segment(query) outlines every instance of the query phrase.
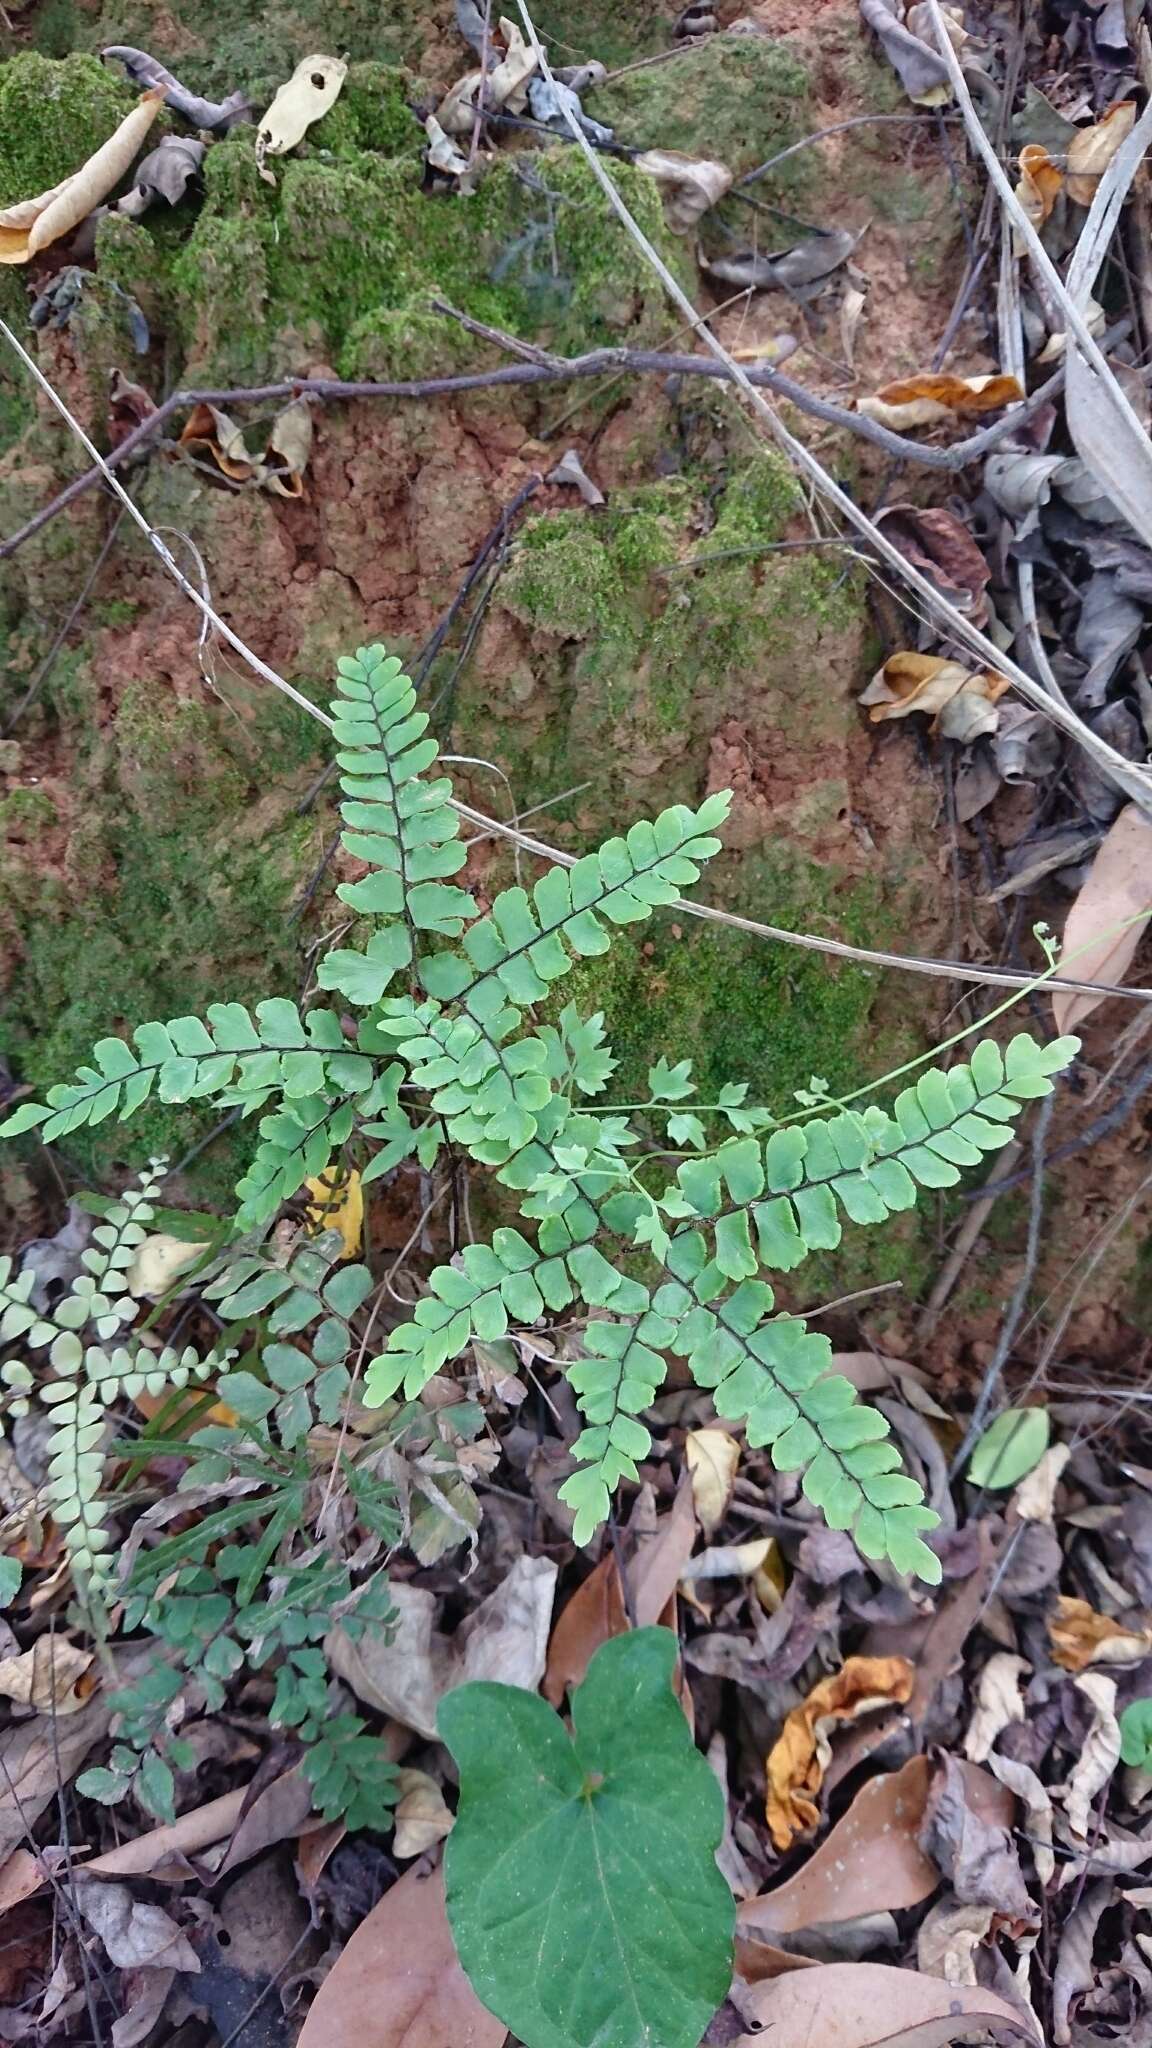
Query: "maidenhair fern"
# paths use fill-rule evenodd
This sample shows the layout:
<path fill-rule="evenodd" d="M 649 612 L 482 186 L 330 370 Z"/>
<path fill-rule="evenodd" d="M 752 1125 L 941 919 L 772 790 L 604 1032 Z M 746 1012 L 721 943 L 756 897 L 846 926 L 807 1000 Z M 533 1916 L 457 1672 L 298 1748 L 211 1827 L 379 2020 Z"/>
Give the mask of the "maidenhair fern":
<path fill-rule="evenodd" d="M 80 1255 L 81 1270 L 55 1308 L 37 1308 L 32 1301 L 37 1275 L 32 1266 L 14 1275 L 11 1258 L 0 1258 L 0 1341 L 18 1340 L 31 1351 L 46 1353 L 50 1376 L 40 1381 L 25 1360 L 8 1360 L 0 1374 L 15 1396 L 11 1406 L 24 1411 L 35 1392 L 51 1414 L 52 1427 L 47 1446 L 47 1493 L 80 1586 L 93 1593 L 106 1589 L 112 1580 L 111 1541 L 100 1505 L 108 1411 L 120 1395 L 158 1394 L 212 1377 L 224 1369 L 231 1353 L 213 1350 L 202 1358 L 194 1347 L 150 1349 L 138 1335 L 115 1342 L 140 1309 L 131 1270 L 155 1213 L 154 1196 L 167 1162 L 154 1159 L 136 1187 L 127 1191 L 93 1230 L 93 1244 Z"/>
<path fill-rule="evenodd" d="M 719 792 L 694 809 L 678 804 L 577 861 L 498 894 L 485 915 L 454 880 L 466 863 L 449 779 L 433 774 L 437 750 L 400 663 L 375 646 L 341 662 L 334 713 L 346 848 L 368 871 L 337 893 L 373 925 L 362 946 L 339 946 L 319 963 L 318 982 L 362 1012 L 351 1043 L 338 1011 L 275 1000 L 137 1027 L 132 1043 L 103 1039 L 91 1067 L 8 1120 L 6 1133 L 38 1127 L 47 1140 L 111 1114 L 130 1115 L 155 1088 L 164 1101 L 207 1100 L 261 1114 L 255 1157 L 239 1188 L 241 1226 L 261 1225 L 338 1151 L 352 1156 L 368 1181 L 411 1155 L 430 1167 L 445 1141 L 467 1153 L 516 1194 L 530 1234 L 507 1226 L 432 1273 L 426 1294 L 369 1365 L 363 1395 L 370 1404 L 413 1395 L 467 1345 L 584 1305 L 590 1311 L 580 1360 L 566 1368 L 586 1424 L 574 1448 L 579 1467 L 563 1488 L 583 1543 L 607 1514 L 612 1492 L 651 1448 L 644 1421 L 672 1352 L 781 1469 L 802 1472 L 804 1493 L 867 1554 L 934 1581 L 941 1568 L 923 1538 L 937 1520 L 900 1464 L 886 1421 L 833 1372 L 829 1340 L 776 1308 L 767 1272 L 792 1270 L 810 1251 L 836 1247 L 844 1224 L 880 1223 L 1004 1144 L 1024 1102 L 1049 1092 L 1077 1041 L 979 1043 L 969 1065 L 927 1072 L 892 1105 L 775 1124 L 733 1085 L 713 1107 L 732 1135 L 708 1148 L 700 1116 L 670 1107 L 692 1093 L 687 1063 L 655 1062 L 646 1112 L 664 1117 L 670 1146 L 690 1149 L 671 1180 L 626 1114 L 594 1106 L 614 1067 L 601 1019 L 565 1006 L 551 1025 L 530 1015 L 578 961 L 607 952 L 616 926 L 640 921 L 693 886 L 718 845 L 729 797 Z M 74 1433 L 90 1481 L 98 1431 L 82 1420 Z M 268 1407 L 292 1393 L 269 1365 Z"/>

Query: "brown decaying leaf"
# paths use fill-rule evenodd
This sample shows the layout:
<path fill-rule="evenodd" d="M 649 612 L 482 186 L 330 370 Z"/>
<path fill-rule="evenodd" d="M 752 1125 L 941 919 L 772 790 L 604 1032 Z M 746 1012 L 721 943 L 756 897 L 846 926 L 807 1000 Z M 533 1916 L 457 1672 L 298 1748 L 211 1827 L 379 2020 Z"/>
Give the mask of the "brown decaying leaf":
<path fill-rule="evenodd" d="M 1054 1612 L 1048 1615 L 1048 1630 L 1054 1662 L 1066 1670 L 1079 1673 L 1096 1664 L 1129 1666 L 1140 1662 L 1152 1651 L 1152 1629 L 1136 1630 L 1127 1629 L 1119 1622 L 1094 1610 L 1086 1600 L 1060 1594 Z"/>
<path fill-rule="evenodd" d="M 110 1715 L 104 1690 L 93 1696 L 78 1712 L 63 1717 L 42 1715 L 15 1727 L 0 1737 L 0 1860 L 4 1861 L 26 1841 L 28 1831 L 56 1797 L 61 1783 L 69 1784 L 91 1749 L 105 1733 Z"/>
<path fill-rule="evenodd" d="M 1122 143 L 1131 132 L 1135 124 L 1136 108 L 1133 101 L 1122 101 L 1110 108 L 1100 121 L 1078 131 L 1069 143 L 1067 159 L 1067 189 L 1070 197 L 1081 205 L 1090 206 L 1095 197 L 1098 181 Z"/>
<path fill-rule="evenodd" d="M 921 1847 L 948 1879 L 959 1903 L 989 1908 L 1021 1929 L 1035 1926 L 1040 1916 L 1028 1893 L 1009 1830 L 985 1815 L 969 1799 L 969 1784 L 959 1759 L 949 1754 L 943 1754 L 931 1786 L 919 1837 Z"/>
<path fill-rule="evenodd" d="M 95 1681 L 85 1682 L 95 1655 L 52 1633 L 45 1633 L 25 1652 L 0 1660 L 0 1694 L 21 1706 L 65 1716 L 78 1712 L 92 1693 Z"/>
<path fill-rule="evenodd" d="M 1042 1886 L 1047 1886 L 1055 1872 L 1055 1858 L 1053 1848 L 1053 1808 L 1050 1793 L 1029 1765 L 1017 1762 L 993 1751 L 988 1758 L 989 1769 L 1000 1783 L 1024 1803 L 1026 1813 L 1025 1828 L 1037 1876 Z"/>
<path fill-rule="evenodd" d="M 936 729 L 965 744 L 982 734 L 996 731 L 999 714 L 994 707 L 1011 686 L 1007 678 L 992 670 L 971 671 L 952 659 L 901 650 L 888 658 L 859 697 L 860 704 L 868 706 L 872 723 L 901 718 L 917 711 L 934 715 Z"/>
<path fill-rule="evenodd" d="M 1134 956 L 1152 911 L 1152 821 L 1133 803 L 1121 811 L 1102 842 L 1091 870 L 1067 915 L 1060 953 L 1077 979 L 1120 985 Z M 1056 1030 L 1062 1034 L 1076 1029 L 1106 997 L 1060 991 L 1058 984 L 1053 986 L 1052 1001 Z"/>
<path fill-rule="evenodd" d="M 991 568 L 966 526 L 947 507 L 923 507 L 898 503 L 878 514 L 876 520 L 890 541 L 948 597 L 963 614 L 981 626 L 989 615 L 985 588 L 990 580 Z"/>
<path fill-rule="evenodd" d="M 553 1560 L 520 1557 L 494 1590 L 461 1625 L 451 1639 L 436 1629 L 437 1601 L 431 1593 L 408 1584 L 394 1584 L 390 1591 L 399 1622 L 390 1641 L 368 1633 L 354 1643 L 339 1626 L 325 1639 L 325 1653 L 333 1669 L 364 1702 L 432 1740 L 436 1739 L 436 1715 L 440 1699 L 451 1687 L 472 1679 L 494 1679 L 535 1692 L 543 1674 L 557 1569 Z"/>
<path fill-rule="evenodd" d="M 1113 1901 L 1116 1889 L 1114 1882 L 1106 1879 L 1089 1887 L 1070 1913 L 1061 1931 L 1052 1983 L 1053 2041 L 1057 2048 L 1067 2048 L 1073 2037 L 1069 2017 L 1072 2000 L 1079 1992 L 1091 1989 L 1094 1982 L 1093 1951 L 1097 1928 L 1104 1913 Z"/>
<path fill-rule="evenodd" d="M 781 1975 L 759 1986 L 756 2004 L 759 2031 L 739 2037 L 730 2048 L 749 2048 L 769 2041 L 772 2048 L 945 2048 L 993 2026 L 1002 2041 L 1043 2048 L 1039 2035 L 1026 2023 L 1020 2011 L 987 1989 L 952 1985 L 910 1970 L 872 1963 L 839 1963 Z"/>
<path fill-rule="evenodd" d="M 841 1819 L 797 1874 L 766 1894 L 742 1903 L 737 1910 L 737 1967 L 744 1975 L 760 1975 L 758 1952 L 765 1940 L 813 1925 L 854 1919 L 873 1910 L 903 1911 L 930 1897 L 940 1884 L 940 1871 L 921 1849 L 918 1838 L 933 1774 L 928 1758 L 915 1755 L 898 1771 L 868 1780 Z M 1006 1827 L 1012 1821 L 1013 1798 L 975 1765 L 961 1765 L 968 1799 L 976 1811 Z"/>
<path fill-rule="evenodd" d="M 614 1554 L 608 1553 L 567 1603 L 552 1632 L 542 1690 L 551 1704 L 558 1707 L 567 1691 L 581 1683 L 591 1657 L 604 1641 L 625 1631 L 629 1624 Z M 660 1518 L 653 1535 L 641 1539 L 627 1570 L 637 1626 L 657 1626 L 672 1600 L 695 1541 L 697 1531 L 691 1486 L 681 1486 L 670 1514 Z"/>
<path fill-rule="evenodd" d="M 963 419 L 989 413 L 1026 397 L 1016 377 L 995 374 L 966 378 L 943 373 L 926 373 L 894 381 L 882 387 L 874 396 L 857 399 L 858 412 L 898 432 L 952 418 Z"/>
<path fill-rule="evenodd" d="M 0 263 L 23 264 L 78 226 L 107 196 L 127 172 L 164 99 L 163 91 L 153 90 L 145 94 L 103 145 L 71 176 L 47 192 L 9 206 L 0 211 Z"/>
<path fill-rule="evenodd" d="M 904 1704 L 910 1696 L 914 1679 L 913 1667 L 903 1657 L 849 1657 L 839 1671 L 817 1684 L 804 1702 L 787 1716 L 782 1732 L 766 1758 L 768 1825 L 777 1850 L 786 1850 L 797 1836 L 818 1823 L 817 1797 L 831 1754 L 830 1732 L 837 1723 L 852 1720 L 894 1700 Z"/>
<path fill-rule="evenodd" d="M 1046 149 L 1039 143 L 1028 143 L 1021 149 L 1019 159 L 1020 177 L 1016 187 L 1016 194 L 1032 225 L 1038 229 L 1048 220 L 1063 186 L 1063 173 L 1052 161 Z"/>
<path fill-rule="evenodd" d="M 446 1915 L 442 1872 L 424 1878 L 414 1868 L 400 1878 L 352 1935 L 312 2003 L 296 2048 L 404 2048 L 501 2048 L 508 2029 L 481 2005 L 459 1965 Z"/>

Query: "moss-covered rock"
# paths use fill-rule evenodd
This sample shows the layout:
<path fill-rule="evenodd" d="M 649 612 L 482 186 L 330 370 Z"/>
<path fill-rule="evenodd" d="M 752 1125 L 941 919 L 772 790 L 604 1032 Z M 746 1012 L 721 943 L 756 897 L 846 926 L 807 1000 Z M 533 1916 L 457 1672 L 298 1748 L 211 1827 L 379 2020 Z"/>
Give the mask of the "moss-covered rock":
<path fill-rule="evenodd" d="M 73 54 L 56 63 L 35 52 L 25 52 L 0 65 L 0 207 L 40 194 L 72 173 L 105 142 L 135 102 L 137 93 L 93 56 Z"/>

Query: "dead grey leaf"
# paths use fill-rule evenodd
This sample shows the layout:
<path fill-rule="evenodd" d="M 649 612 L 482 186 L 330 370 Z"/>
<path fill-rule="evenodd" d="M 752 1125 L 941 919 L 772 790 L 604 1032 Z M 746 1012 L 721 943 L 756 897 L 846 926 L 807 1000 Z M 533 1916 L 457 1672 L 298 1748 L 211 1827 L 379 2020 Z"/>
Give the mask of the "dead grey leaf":
<path fill-rule="evenodd" d="M 840 307 L 839 326 L 841 345 L 846 365 L 850 370 L 855 371 L 855 346 L 860 324 L 866 305 L 866 293 L 854 285 L 850 285 L 845 291 Z"/>
<path fill-rule="evenodd" d="M 738 1847 L 732 1829 L 727 1762 L 727 1747 L 723 1734 L 717 1732 L 709 1745 L 707 1759 L 724 1795 L 724 1830 L 720 1846 L 716 1853 L 717 1862 L 735 1897 L 745 1899 L 755 1896 L 758 1890 L 758 1883 Z"/>
<path fill-rule="evenodd" d="M 957 822 L 964 825 L 988 806 L 1002 787 L 1002 779 L 992 749 L 977 745 L 958 770 L 955 785 L 955 803 Z M 1005 716 L 1001 710 L 1001 726 Z"/>
<path fill-rule="evenodd" d="M 252 119 L 251 103 L 243 92 L 235 92 L 218 104 L 190 92 L 161 64 L 147 53 L 129 46 L 106 46 L 100 53 L 103 60 L 113 59 L 121 63 L 131 79 L 140 86 L 163 89 L 165 103 L 198 129 L 226 131 L 238 122 Z"/>
<path fill-rule="evenodd" d="M 585 503 L 593 507 L 601 506 L 606 502 L 604 495 L 588 476 L 575 449 L 568 448 L 557 465 L 547 474 L 546 481 L 551 484 L 568 485 L 576 488 Z"/>
<path fill-rule="evenodd" d="M 1025 1659 L 1005 1652 L 997 1652 L 990 1658 L 981 1671 L 977 1684 L 975 1708 L 964 1741 L 964 1753 L 970 1761 L 980 1763 L 988 1760 L 999 1735 L 1009 1723 L 1021 1721 L 1026 1717 L 1021 1688 L 1024 1676 L 1031 1668 Z"/>
<path fill-rule="evenodd" d="M 1069 2018 L 1072 2000 L 1078 1993 L 1090 1989 L 1094 1983 L 1093 1948 L 1099 1922 L 1114 1897 L 1115 1887 L 1113 1880 L 1105 1879 L 1090 1886 L 1068 1917 L 1061 1931 L 1052 1984 L 1053 2038 L 1056 2048 L 1067 2048 L 1073 2038 Z"/>
<path fill-rule="evenodd" d="M 436 117 L 430 114 L 426 117 L 424 125 L 429 144 L 426 160 L 431 168 L 453 177 L 462 178 L 468 174 L 470 168 L 468 158 L 445 132 Z"/>
<path fill-rule="evenodd" d="M 112 2048 L 142 2048 L 152 2035 L 162 2014 L 177 1973 L 173 1968 L 146 1968 L 131 1972 L 124 1981 L 124 1995 L 128 2001 L 126 2008 L 112 2024 L 111 2035 Z"/>
<path fill-rule="evenodd" d="M 20 1264 L 22 1274 L 30 1270 L 36 1275 L 29 1299 L 32 1306 L 42 1312 L 50 1305 L 50 1289 L 54 1286 L 68 1289 L 81 1270 L 81 1255 L 88 1245 L 95 1219 L 70 1201 L 65 1223 L 53 1236 L 34 1240 L 23 1248 Z"/>
<path fill-rule="evenodd" d="M 1134 600 L 1120 593 L 1116 573 L 1096 570 L 1083 590 L 1075 643 L 1077 653 L 1087 665 L 1086 671 L 1074 687 L 1078 708 L 1095 708 L 1102 704 L 1116 670 L 1135 645 L 1145 627 L 1144 611 Z"/>
<path fill-rule="evenodd" d="M 754 251 L 744 251 L 729 257 L 700 258 L 706 274 L 722 282 L 755 290 L 779 290 L 795 293 L 820 282 L 844 264 L 855 248 L 859 237 L 848 230 L 832 229 L 814 234 L 777 256 L 770 256 Z"/>
<path fill-rule="evenodd" d="M 726 165 L 713 160 L 693 157 L 679 152 L 653 149 L 643 152 L 634 159 L 635 167 L 653 177 L 660 190 L 666 224 L 673 233 L 684 234 L 690 231 L 706 211 L 714 205 L 732 185 L 733 175 Z"/>
<path fill-rule="evenodd" d="M 181 200 L 190 181 L 200 171 L 206 146 L 197 139 L 169 135 L 143 159 L 137 169 L 134 187 L 116 202 L 115 210 L 131 218 L 140 218 L 158 198 L 174 206 Z"/>
<path fill-rule="evenodd" d="M 1000 901 L 1012 895 L 1026 892 L 1047 876 L 1070 866 L 1095 850 L 1102 836 L 1095 828 L 1065 826 L 1040 836 L 1031 844 L 1013 849 L 1006 862 L 1007 872 L 1005 879 L 986 896 L 988 901 Z M 1076 978 L 1095 978 L 1084 974 L 1078 962 Z"/>
<path fill-rule="evenodd" d="M 474 0 L 455 0 L 455 17 L 458 30 L 473 50 L 478 60 L 482 59 L 485 46 L 485 27 L 484 14 Z"/>
<path fill-rule="evenodd" d="M 1052 1524 L 1054 1517 L 1056 1488 L 1071 1455 L 1071 1447 L 1063 1442 L 1051 1446 L 1032 1470 L 1019 1484 L 1012 1495 L 1010 1507 L 1020 1521 Z"/>
<path fill-rule="evenodd" d="M 964 1773 L 956 1757 L 943 1755 L 931 1787 L 919 1836 L 920 1846 L 951 1883 L 960 1904 L 987 1906 L 1008 1918 L 1033 1926 L 1040 1916 L 1027 1891 L 1014 1846 L 1007 1830 L 979 1814 L 969 1803 Z"/>
<path fill-rule="evenodd" d="M 120 1968 L 150 1967 L 200 1973 L 200 1960 L 186 1937 L 163 1908 L 135 1900 L 127 1885 L 76 1874 L 74 1881 L 74 1896 L 79 1912 L 103 1943 L 110 1962 Z"/>
<path fill-rule="evenodd" d="M 1055 772 L 1059 762 L 1061 750 L 1060 736 L 1055 727 L 1038 711 L 1013 699 L 1000 705 L 1000 726 L 992 742 L 992 754 L 997 773 L 1009 785 L 1038 781 Z"/>
<path fill-rule="evenodd" d="M 570 134 L 568 114 L 593 145 L 604 145 L 613 141 L 614 129 L 594 120 L 585 113 L 577 89 L 554 74 L 550 80 L 536 73 L 528 82 L 527 97 L 529 112 L 534 119 L 566 136 Z"/>
<path fill-rule="evenodd" d="M 361 1700 L 432 1740 L 436 1739 L 436 1715 L 440 1699 L 454 1686 L 471 1679 L 490 1678 L 535 1692 L 543 1676 L 558 1566 L 550 1559 L 521 1557 L 491 1594 L 449 1639 L 436 1629 L 437 1602 L 431 1592 L 398 1582 L 390 1586 L 391 1601 L 400 1618 L 391 1642 L 369 1635 L 353 1643 L 339 1626 L 326 1637 L 325 1651 L 332 1668 L 349 1684 Z"/>
<path fill-rule="evenodd" d="M 1062 939 L 1061 954 L 1074 969 L 1077 979 L 1117 985 L 1128 969 L 1152 911 L 1152 821 L 1133 803 L 1123 809 L 1102 843 L 1087 880 L 1069 911 Z M 1052 992 L 1053 1012 L 1059 1032 L 1071 1030 L 1092 1013 L 1104 997 L 1062 992 L 1057 985 Z"/>
<path fill-rule="evenodd" d="M 984 467 L 984 484 L 999 507 L 1015 522 L 1015 537 L 1020 540 L 1038 527 L 1041 508 L 1048 503 L 1055 475 L 1064 465 L 1065 458 L 1017 449 L 999 449 L 987 458 Z"/>
<path fill-rule="evenodd" d="M 1042 1886 L 1047 1887 L 1055 1873 L 1055 1858 L 1053 1850 L 1053 1806 L 1048 1790 L 1030 1766 L 994 1751 L 987 1758 L 988 1767 L 999 1782 L 1023 1802 L 1026 1813 L 1025 1829 L 1037 1875 Z"/>
<path fill-rule="evenodd" d="M 1120 1758 L 1121 1738 L 1115 1710 L 1116 1682 L 1102 1673 L 1089 1671 L 1074 1679 L 1073 1683 L 1089 1702 L 1094 1717 L 1065 1787 L 1059 1789 L 1070 1829 L 1076 1840 L 1087 1841 L 1090 1831 L 1093 1801 L 1110 1780 Z"/>
<path fill-rule="evenodd" d="M 947 67 L 939 52 L 905 27 L 899 18 L 893 0 L 859 0 L 861 17 L 877 37 L 886 57 L 895 71 L 908 97 L 916 104 L 935 106 L 945 103 L 953 97 Z"/>
<path fill-rule="evenodd" d="M 931 1907 L 917 1934 L 917 1966 L 922 1973 L 954 1985 L 975 1986 L 978 1982 L 974 1958 L 975 1951 L 988 1936 L 994 1916 L 994 1908 L 961 1903 L 947 1894 Z"/>
<path fill-rule="evenodd" d="M 279 496 L 298 497 L 304 494 L 303 475 L 310 461 L 313 441 L 313 410 L 306 398 L 300 398 L 291 402 L 275 417 L 268 438 L 265 460 L 269 462 L 269 472 L 264 479 L 266 486 Z M 276 458 L 277 466 L 273 466 L 269 458 Z"/>

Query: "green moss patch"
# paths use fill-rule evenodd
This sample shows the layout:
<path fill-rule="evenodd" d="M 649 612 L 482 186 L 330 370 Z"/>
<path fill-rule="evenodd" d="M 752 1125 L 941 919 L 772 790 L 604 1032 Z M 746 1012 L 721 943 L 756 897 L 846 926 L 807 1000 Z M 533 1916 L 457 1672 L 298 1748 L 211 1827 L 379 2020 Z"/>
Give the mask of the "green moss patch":
<path fill-rule="evenodd" d="M 811 125 L 807 73 L 788 47 L 767 37 L 719 33 L 700 44 L 686 46 L 666 61 L 632 71 L 605 82 L 589 99 L 589 111 L 616 130 L 618 139 L 635 147 L 669 149 L 718 159 L 738 174 L 751 169 L 799 139 Z M 798 190 L 811 172 L 802 155 L 780 167 L 775 189 Z"/>

